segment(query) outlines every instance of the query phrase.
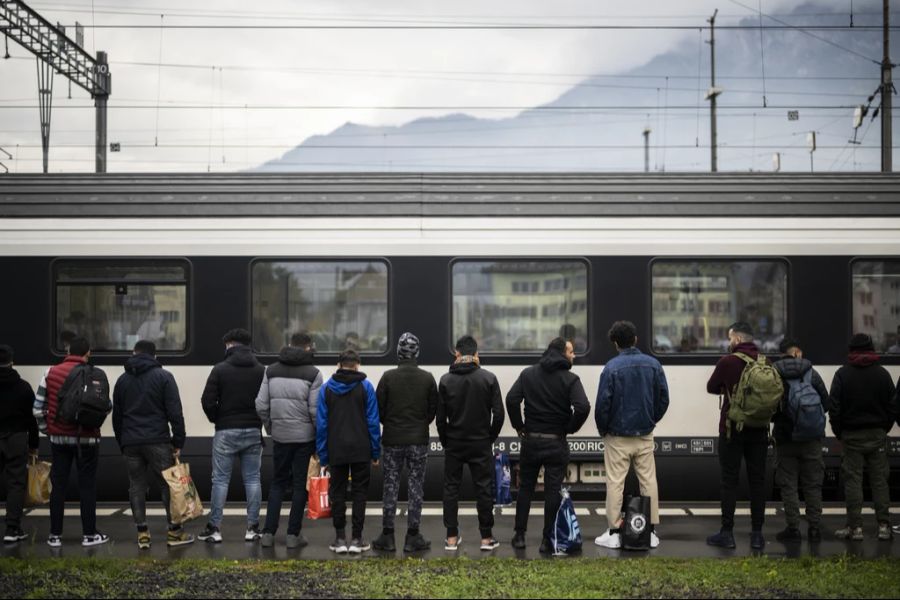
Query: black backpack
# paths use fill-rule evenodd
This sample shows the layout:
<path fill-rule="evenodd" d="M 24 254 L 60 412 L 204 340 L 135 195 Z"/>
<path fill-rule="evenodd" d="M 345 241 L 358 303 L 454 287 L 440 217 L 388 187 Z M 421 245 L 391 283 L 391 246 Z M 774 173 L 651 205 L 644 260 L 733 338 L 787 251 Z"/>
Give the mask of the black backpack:
<path fill-rule="evenodd" d="M 58 404 L 55 421 L 75 425 L 87 429 L 97 429 L 101 427 L 110 411 L 110 403 L 108 386 L 101 370 L 99 378 L 94 375 L 94 368 L 90 365 L 78 365 L 69 374 L 58 393 Z"/>

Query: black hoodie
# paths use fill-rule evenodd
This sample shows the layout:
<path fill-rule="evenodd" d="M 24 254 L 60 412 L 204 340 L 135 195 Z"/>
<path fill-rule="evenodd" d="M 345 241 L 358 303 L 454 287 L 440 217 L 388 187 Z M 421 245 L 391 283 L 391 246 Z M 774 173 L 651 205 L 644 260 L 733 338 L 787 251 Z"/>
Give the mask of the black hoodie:
<path fill-rule="evenodd" d="M 820 375 L 813 368 L 812 364 L 809 360 L 795 358 L 788 354 L 773 364 L 783 379 L 785 391 L 784 396 L 773 418 L 773 436 L 777 444 L 791 442 L 794 423 L 785 410 L 790 392 L 789 380 L 802 379 L 808 371 L 812 370 L 811 384 L 819 395 L 824 409 L 827 413 L 828 407 L 828 391 Z"/>
<path fill-rule="evenodd" d="M 451 445 L 455 442 L 472 442 L 476 441 L 493 442 L 499 434 L 504 422 L 503 404 L 499 384 L 493 373 L 481 368 L 474 362 L 462 362 L 451 365 L 449 372 L 441 378 L 439 386 L 439 396 L 436 414 L 436 422 L 440 440 L 444 446 Z"/>
<path fill-rule="evenodd" d="M 889 432 L 898 417 L 898 410 L 894 382 L 888 371 L 877 362 L 878 356 L 873 353 L 854 353 L 850 355 L 849 363 L 841 367 L 835 374 L 831 384 L 829 416 L 832 429 L 836 437 L 840 438 L 844 431 L 882 428 Z"/>
<path fill-rule="evenodd" d="M 261 428 L 262 424 L 256 412 L 255 402 L 266 368 L 257 360 L 249 346 L 237 345 L 226 350 L 225 360 L 217 364 L 210 373 L 201 400 L 202 407 L 210 422 L 214 423 L 216 430 Z"/>
<path fill-rule="evenodd" d="M 0 367 L 0 435 L 6 434 L 27 432 L 29 448 L 34 449 L 38 448 L 39 443 L 37 423 L 32 412 L 35 396 L 33 389 L 12 367 Z"/>
<path fill-rule="evenodd" d="M 185 425 L 179 391 L 173 375 L 162 368 L 160 363 L 152 355 L 141 353 L 132 356 L 126 361 L 125 371 L 117 380 L 113 393 L 113 426 L 116 439 L 122 449 L 127 446 L 171 443 L 176 448 L 183 448 L 186 436 Z"/>
<path fill-rule="evenodd" d="M 572 366 L 566 357 L 556 350 L 551 349 L 545 352 L 539 363 L 523 370 L 515 383 L 509 391 L 506 398 L 506 404 L 511 423 L 516 430 L 537 433 L 554 434 L 563 436 L 577 432 L 585 422 L 590 412 L 590 406 L 579 377 L 570 371 Z M 525 420 L 523 424 L 520 406 L 524 400 Z"/>

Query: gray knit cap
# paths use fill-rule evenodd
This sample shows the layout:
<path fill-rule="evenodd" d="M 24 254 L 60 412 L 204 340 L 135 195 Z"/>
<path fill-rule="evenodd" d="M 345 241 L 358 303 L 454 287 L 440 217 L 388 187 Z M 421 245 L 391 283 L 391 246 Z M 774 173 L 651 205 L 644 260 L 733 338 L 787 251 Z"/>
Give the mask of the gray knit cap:
<path fill-rule="evenodd" d="M 418 337 L 409 332 L 406 332 L 401 335 L 398 342 L 397 350 L 398 358 L 403 359 L 408 359 L 417 358 L 419 354 L 420 343 Z"/>

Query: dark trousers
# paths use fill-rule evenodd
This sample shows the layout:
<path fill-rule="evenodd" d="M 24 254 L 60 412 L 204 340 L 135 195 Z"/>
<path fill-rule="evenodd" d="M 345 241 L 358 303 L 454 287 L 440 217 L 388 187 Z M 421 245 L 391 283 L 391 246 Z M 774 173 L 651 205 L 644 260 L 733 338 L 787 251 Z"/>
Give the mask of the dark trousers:
<path fill-rule="evenodd" d="M 50 476 L 52 486 L 50 502 L 51 523 L 50 534 L 58 536 L 62 534 L 66 492 L 69 476 L 73 463 L 76 464 L 83 535 L 93 535 L 97 532 L 96 527 L 96 478 L 99 454 L 99 445 L 81 445 L 55 444 L 51 443 L 52 457 L 52 464 Z"/>
<path fill-rule="evenodd" d="M 28 432 L 0 433 L 0 465 L 7 484 L 6 507 L 6 527 L 12 529 L 20 529 L 27 483 Z"/>
<path fill-rule="evenodd" d="M 824 461 L 822 455 L 822 440 L 776 443 L 776 482 L 780 489 L 783 502 L 787 527 L 798 528 L 800 524 L 800 509 L 799 490 L 802 489 L 806 507 L 806 517 L 809 526 L 819 527 L 822 511 L 822 488 L 824 477 Z"/>
<path fill-rule="evenodd" d="M 492 482 L 494 478 L 494 460 L 491 441 L 486 440 L 467 442 L 450 440 L 445 447 L 444 462 L 443 519 L 449 537 L 454 537 L 459 535 L 458 508 L 459 492 L 464 466 L 468 466 L 475 488 L 479 527 L 482 538 L 492 537 L 492 529 L 494 524 L 493 507 Z"/>
<path fill-rule="evenodd" d="M 161 473 L 175 464 L 172 444 L 167 443 L 153 444 L 128 446 L 123 449 L 129 480 L 129 499 L 134 521 L 137 526 L 143 528 L 147 526 L 146 515 L 146 502 L 151 480 L 159 489 L 170 528 L 175 529 L 171 522 L 170 509 L 170 490 Z"/>
<path fill-rule="evenodd" d="M 384 446 L 382 456 L 384 482 L 383 487 L 383 529 L 394 529 L 395 517 L 400 486 L 401 474 L 405 464 L 409 470 L 408 481 L 408 529 L 418 530 L 420 524 L 422 507 L 424 496 L 424 483 L 427 464 L 428 445 L 405 445 L 403 446 Z"/>
<path fill-rule="evenodd" d="M 532 498 L 540 469 L 543 465 L 544 471 L 544 518 L 543 539 L 550 540 L 561 499 L 560 491 L 569 460 L 569 450 L 567 441 L 561 440 L 527 437 L 522 444 L 519 466 L 519 488 L 516 507 L 515 531 L 522 534 L 526 533 Z"/>
<path fill-rule="evenodd" d="M 887 434 L 882 428 L 844 431 L 841 437 L 843 448 L 843 455 L 841 465 L 841 474 L 844 480 L 845 497 L 847 509 L 847 525 L 853 527 L 862 527 L 863 489 L 863 478 L 864 470 L 868 470 L 873 501 L 875 506 L 876 518 L 879 523 L 890 523 L 890 493 L 889 482 L 890 468 L 887 453 Z"/>
<path fill-rule="evenodd" d="M 719 437 L 719 459 L 721 470 L 721 491 L 722 529 L 733 530 L 741 463 L 743 459 L 745 464 L 749 482 L 750 494 L 752 531 L 761 531 L 764 522 L 766 498 L 765 481 L 765 473 L 768 443 L 768 429 L 746 429 L 742 431 L 732 430 L 730 441 L 724 434 Z"/>
<path fill-rule="evenodd" d="M 269 493 L 264 531 L 275 534 L 279 525 L 281 509 L 286 492 L 291 493 L 291 507 L 287 531 L 288 535 L 298 535 L 302 527 L 302 521 L 307 501 L 306 477 L 311 457 L 315 451 L 315 441 L 304 443 L 282 443 L 274 441 L 273 458 L 274 474 Z"/>
<path fill-rule="evenodd" d="M 370 478 L 370 461 L 357 463 L 338 465 L 329 465 L 330 478 L 329 495 L 332 510 L 333 524 L 336 531 L 343 532 L 346 526 L 346 501 L 348 477 L 352 477 L 352 487 L 351 491 L 352 503 L 352 537 L 361 538 L 364 525 L 367 496 Z"/>

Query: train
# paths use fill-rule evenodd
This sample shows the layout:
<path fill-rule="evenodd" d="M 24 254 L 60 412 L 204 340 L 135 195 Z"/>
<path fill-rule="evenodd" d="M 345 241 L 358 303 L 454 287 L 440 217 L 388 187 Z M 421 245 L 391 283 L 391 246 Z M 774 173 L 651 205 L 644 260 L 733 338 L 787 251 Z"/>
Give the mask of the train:
<path fill-rule="evenodd" d="M 497 375 L 504 395 L 523 368 L 538 361 L 549 340 L 561 334 L 575 342 L 577 356 L 573 370 L 580 376 L 592 405 L 603 366 L 616 352 L 606 333 L 613 321 L 626 318 L 638 326 L 638 348 L 661 361 L 670 384 L 671 406 L 654 433 L 661 500 L 698 502 L 718 500 L 718 397 L 706 393 L 706 382 L 717 360 L 727 351 L 727 325 L 739 319 L 751 323 L 763 353 L 774 357 L 784 336 L 796 337 L 827 383 L 845 359 L 851 333 L 870 333 L 892 377 L 900 377 L 900 177 L 891 174 L 317 173 L 204 174 L 6 175 L 0 177 L 0 273 L 2 277 L 0 342 L 14 346 L 16 369 L 36 388 L 46 367 L 62 360 L 62 332 L 76 331 L 92 341 L 92 361 L 116 380 L 137 339 L 151 339 L 179 384 L 189 437 L 183 452 L 203 496 L 209 498 L 212 426 L 201 411 L 200 396 L 210 368 L 223 357 L 222 333 L 237 326 L 250 329 L 260 361 L 271 364 L 292 333 L 307 330 L 316 342 L 316 363 L 327 378 L 343 348 L 355 347 L 362 355 L 362 369 L 374 383 L 396 363 L 396 340 L 407 330 L 422 340 L 419 364 L 439 378 L 453 361 L 453 341 L 464 333 L 477 337 L 483 366 Z M 590 416 L 582 430 L 568 438 L 572 455 L 566 482 L 579 497 L 601 496 L 604 490 L 603 443 Z M 103 500 L 126 500 L 128 483 L 123 461 L 108 422 L 104 427 L 98 493 Z M 841 499 L 840 442 L 829 436 L 823 442 L 826 464 L 825 499 Z M 425 499 L 439 500 L 442 488 L 442 449 L 432 424 Z M 889 435 L 892 497 L 900 496 L 900 427 Z M 514 471 L 520 443 L 507 420 L 494 449 L 510 454 Z M 264 490 L 272 474 L 268 440 L 263 463 Z M 380 471 L 374 469 L 371 495 L 380 498 Z M 233 478 L 230 498 L 244 497 L 239 477 Z M 769 498 L 778 496 L 769 462 Z M 467 478 L 462 494 L 474 494 Z"/>

